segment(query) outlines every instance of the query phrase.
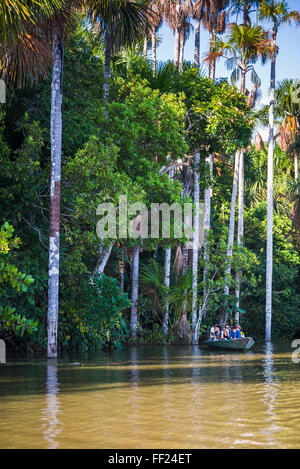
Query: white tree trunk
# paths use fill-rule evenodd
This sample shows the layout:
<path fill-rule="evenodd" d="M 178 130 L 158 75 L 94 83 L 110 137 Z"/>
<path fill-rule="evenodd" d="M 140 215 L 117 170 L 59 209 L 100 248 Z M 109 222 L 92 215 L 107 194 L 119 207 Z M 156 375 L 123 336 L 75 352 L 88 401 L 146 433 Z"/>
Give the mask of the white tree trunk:
<path fill-rule="evenodd" d="M 147 57 L 148 45 L 148 40 L 147 36 L 144 37 L 143 50 L 143 57 L 145 58 Z"/>
<path fill-rule="evenodd" d="M 236 152 L 235 159 L 234 173 L 233 182 L 231 203 L 231 207 L 229 225 L 229 230 L 227 246 L 227 258 L 232 257 L 234 236 L 235 222 L 235 216 L 236 204 L 238 185 L 239 158 L 239 152 Z M 228 278 L 231 272 L 231 263 L 229 263 L 226 269 L 225 276 L 225 283 L 224 292 L 225 296 L 229 296 L 229 285 Z M 228 313 L 226 309 L 222 322 L 224 323 L 228 321 Z"/>
<path fill-rule="evenodd" d="M 120 289 L 123 293 L 124 292 L 124 288 L 125 274 L 125 264 L 123 259 L 122 258 L 119 262 L 119 266 L 120 280 Z"/>
<path fill-rule="evenodd" d="M 237 243 L 241 248 L 244 232 L 244 150 L 241 150 L 239 157 L 239 180 L 238 187 L 239 193 L 238 191 L 239 196 L 238 207 L 238 220 L 237 239 Z M 236 297 L 236 307 L 239 308 L 240 304 L 240 273 L 238 270 L 236 273 L 236 291 L 235 289 Z M 235 322 L 239 324 L 239 312 L 240 311 L 236 310 L 235 315 Z"/>
<path fill-rule="evenodd" d="M 184 36 L 184 32 L 183 30 L 180 34 L 180 41 L 179 58 L 179 70 L 182 71 L 183 69 L 184 51 L 184 46 L 185 40 Z"/>
<path fill-rule="evenodd" d="M 180 35 L 179 30 L 177 27 L 175 30 L 174 53 L 174 62 L 175 66 L 177 66 L 179 65 L 180 47 Z"/>
<path fill-rule="evenodd" d="M 275 89 L 276 67 L 276 54 L 273 55 L 271 62 L 270 98 L 269 113 L 269 128 L 268 151 L 268 163 L 267 186 L 267 237 L 266 260 L 266 309 L 265 332 L 265 341 L 271 341 L 272 306 L 272 288 L 273 266 L 273 168 L 274 146 L 274 127 L 275 105 Z"/>
<path fill-rule="evenodd" d="M 137 314 L 138 296 L 139 274 L 139 250 L 140 252 L 139 246 L 135 246 L 133 250 L 132 267 L 132 277 L 131 282 L 132 280 L 131 293 L 131 315 L 130 322 L 131 338 L 133 342 L 136 342 L 137 330 Z"/>
<path fill-rule="evenodd" d="M 154 27 L 151 32 L 151 36 L 152 52 L 152 67 L 153 73 L 155 76 L 156 70 L 156 60 L 157 62 L 156 55 L 156 32 Z"/>
<path fill-rule="evenodd" d="M 167 248 L 165 249 L 164 270 L 164 284 L 168 289 L 170 285 L 170 281 L 171 261 L 171 248 Z M 165 309 L 163 320 L 163 330 L 165 335 L 168 335 L 169 325 L 169 306 L 167 302 Z"/>
<path fill-rule="evenodd" d="M 200 20 L 197 19 L 195 23 L 195 42 L 194 57 L 194 61 L 195 65 L 199 68 L 200 64 Z"/>
<path fill-rule="evenodd" d="M 211 206 L 212 190 L 212 186 L 206 188 L 204 194 L 204 231 L 203 254 L 204 263 L 203 276 L 203 298 L 207 297 L 206 296 L 207 280 L 207 276 L 208 268 L 207 264 L 209 260 L 209 252 L 207 244 L 207 238 L 210 230 L 211 222 Z M 213 155 L 209 155 L 206 161 L 210 164 L 209 165 L 210 177 L 213 178 Z M 206 303 L 201 306 L 199 310 L 199 316 L 201 313 L 201 320 L 206 314 Z"/>
<path fill-rule="evenodd" d="M 193 344 L 198 344 L 197 329 L 197 307 L 198 285 L 198 265 L 199 243 L 199 204 L 200 198 L 199 177 L 199 173 L 200 153 L 196 151 L 194 158 L 194 189 L 193 200 L 195 207 L 195 212 L 193 216 L 193 226 L 194 230 L 193 237 L 192 268 L 193 275 L 192 286 L 193 299 L 192 302 L 192 340 Z"/>
<path fill-rule="evenodd" d="M 216 60 L 213 60 L 213 61 L 209 63 L 209 78 L 213 80 L 213 81 L 215 80 L 216 66 Z M 214 50 L 215 46 L 216 36 L 214 32 L 213 31 L 210 35 L 210 50 Z"/>
<path fill-rule="evenodd" d="M 94 270 L 94 274 L 99 274 L 103 273 L 106 266 L 112 250 L 113 246 L 114 243 L 112 241 L 108 247 L 103 246 L 103 242 L 100 242 L 99 246 L 99 250 L 97 262 L 96 266 Z"/>
<path fill-rule="evenodd" d="M 47 346 L 47 357 L 52 358 L 57 358 L 57 338 L 58 318 L 59 296 L 59 265 L 60 243 L 60 194 L 61 172 L 62 129 L 62 99 L 63 59 L 63 52 L 64 50 L 63 39 L 58 30 L 54 30 L 53 37 L 53 63 L 51 93 L 51 120 L 50 127 L 51 149 L 51 168 L 50 191 L 50 232 L 49 236 L 48 295 L 47 334 L 48 339 Z"/>
<path fill-rule="evenodd" d="M 105 60 L 104 81 L 103 87 L 104 95 L 104 100 L 106 104 L 108 101 L 109 95 L 109 91 L 111 72 L 111 35 L 109 31 L 107 31 L 105 38 Z M 107 111 L 105 111 L 105 112 L 107 116 Z"/>
<path fill-rule="evenodd" d="M 299 177 L 298 162 L 298 155 L 295 151 L 294 156 L 294 172 L 295 182 L 297 183 Z"/>

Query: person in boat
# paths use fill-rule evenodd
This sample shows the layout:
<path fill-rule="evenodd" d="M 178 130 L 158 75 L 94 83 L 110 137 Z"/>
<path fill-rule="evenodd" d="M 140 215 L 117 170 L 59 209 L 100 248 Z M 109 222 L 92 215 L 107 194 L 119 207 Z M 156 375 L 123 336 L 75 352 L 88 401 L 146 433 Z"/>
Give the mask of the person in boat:
<path fill-rule="evenodd" d="M 237 328 L 240 332 L 242 338 L 246 336 L 245 335 L 241 329 L 241 326 L 239 325 L 236 326 Z"/>
<path fill-rule="evenodd" d="M 231 331 L 230 329 L 229 339 L 237 339 L 241 338 L 241 334 L 239 328 L 238 330 L 236 326 L 232 326 Z"/>
<path fill-rule="evenodd" d="M 229 339 L 230 331 L 230 326 L 228 325 L 226 325 L 224 329 L 223 337 L 228 340 Z"/>
<path fill-rule="evenodd" d="M 210 328 L 210 340 L 214 340 L 215 336 L 215 329 L 217 326 L 217 324 L 216 324 Z"/>
<path fill-rule="evenodd" d="M 218 340 L 223 339 L 223 332 L 220 327 L 219 325 L 215 325 L 214 340 Z"/>

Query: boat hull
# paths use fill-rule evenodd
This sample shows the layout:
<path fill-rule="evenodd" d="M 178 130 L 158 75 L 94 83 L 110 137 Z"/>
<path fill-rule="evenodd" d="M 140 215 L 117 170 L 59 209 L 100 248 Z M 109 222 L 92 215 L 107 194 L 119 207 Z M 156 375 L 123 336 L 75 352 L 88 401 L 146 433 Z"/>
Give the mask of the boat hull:
<path fill-rule="evenodd" d="M 245 338 L 226 340 L 222 339 L 218 340 L 210 340 L 204 341 L 205 345 L 212 349 L 221 350 L 235 351 L 248 350 L 254 345 L 255 341 L 250 337 L 243 337 Z"/>

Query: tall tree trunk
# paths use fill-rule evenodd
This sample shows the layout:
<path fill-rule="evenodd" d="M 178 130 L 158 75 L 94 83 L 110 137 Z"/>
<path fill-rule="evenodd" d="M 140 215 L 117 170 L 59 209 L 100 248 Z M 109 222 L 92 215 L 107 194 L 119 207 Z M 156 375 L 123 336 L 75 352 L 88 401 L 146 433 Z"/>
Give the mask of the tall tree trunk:
<path fill-rule="evenodd" d="M 295 181 L 297 184 L 299 176 L 298 163 L 298 155 L 296 151 L 294 154 L 294 175 Z"/>
<path fill-rule="evenodd" d="M 185 344 L 189 344 L 191 340 L 191 337 L 189 324 L 187 319 L 187 315 L 186 302 L 184 302 L 183 305 L 180 319 L 178 327 L 178 336 L 181 342 Z M 182 250 L 183 261 L 182 274 L 185 275 L 187 271 L 188 263 L 188 249 L 185 247 L 183 247 Z"/>
<path fill-rule="evenodd" d="M 152 53 L 152 65 L 153 73 L 155 76 L 156 70 L 156 33 L 155 28 L 152 28 L 151 35 Z"/>
<path fill-rule="evenodd" d="M 179 29 L 177 28 L 175 28 L 175 33 L 174 50 L 174 63 L 177 68 L 179 64 L 180 50 L 180 36 Z"/>
<path fill-rule="evenodd" d="M 181 31 L 180 36 L 180 43 L 179 60 L 179 70 L 182 71 L 183 69 L 184 51 L 184 44 L 185 42 L 184 31 Z"/>
<path fill-rule="evenodd" d="M 194 63 L 199 69 L 200 65 L 200 21 L 198 18 L 195 23 L 195 40 L 194 59 Z"/>
<path fill-rule="evenodd" d="M 143 50 L 143 57 L 145 58 L 147 57 L 148 45 L 148 40 L 147 36 L 144 37 Z"/>
<path fill-rule="evenodd" d="M 238 203 L 238 221 L 237 238 L 237 242 L 238 246 L 242 247 L 242 241 L 244 233 L 244 149 L 242 149 L 239 155 L 239 174 L 238 195 L 239 200 Z M 235 314 L 235 322 L 239 324 L 239 313 L 238 309 L 240 306 L 240 273 L 238 270 L 236 273 L 236 306 L 237 308 Z"/>
<path fill-rule="evenodd" d="M 64 47 L 63 36 L 56 28 L 53 33 L 53 63 L 51 93 L 51 122 L 50 127 L 51 149 L 51 168 L 50 191 L 50 229 L 49 238 L 48 295 L 47 334 L 48 338 L 47 347 L 47 357 L 52 358 L 57 358 L 57 338 L 58 318 L 59 296 L 59 266 L 60 244 L 60 206 L 61 184 L 61 161 L 62 139 L 62 103 L 63 57 Z"/>
<path fill-rule="evenodd" d="M 209 62 L 209 76 L 212 80 L 216 80 L 215 79 L 216 61 L 217 60 L 214 60 Z M 216 35 L 213 31 L 210 36 L 210 51 L 214 51 L 215 47 Z"/>
<path fill-rule="evenodd" d="M 123 293 L 124 292 L 124 288 L 125 274 L 125 264 L 123 259 L 120 259 L 119 261 L 119 265 L 120 283 L 120 289 Z"/>
<path fill-rule="evenodd" d="M 104 81 L 103 87 L 104 93 L 104 100 L 106 104 L 108 102 L 109 94 L 109 85 L 111 74 L 111 57 L 112 53 L 111 48 L 111 34 L 108 30 L 105 37 L 105 60 Z M 107 115 L 107 110 L 106 113 Z"/>
<path fill-rule="evenodd" d="M 269 128 L 268 151 L 268 163 L 267 186 L 267 237 L 266 260 L 266 311 L 265 334 L 265 341 L 271 341 L 272 306 L 272 288 L 273 266 L 273 168 L 274 146 L 274 127 L 275 105 L 275 90 L 276 68 L 276 58 L 275 47 L 271 62 L 270 93 L 269 118 Z M 276 42 L 274 40 L 274 47 L 276 46 Z"/>
<path fill-rule="evenodd" d="M 208 268 L 207 264 L 209 260 L 209 253 L 207 243 L 207 237 L 209 233 L 210 229 L 211 219 L 211 204 L 212 190 L 211 186 L 206 188 L 204 194 L 204 232 L 203 255 L 204 262 L 203 277 L 203 297 L 205 300 L 206 296 L 207 276 Z M 210 176 L 212 179 L 213 175 L 213 155 L 209 155 L 205 161 L 209 164 Z M 199 319 L 198 321 L 200 326 L 201 318 L 206 316 L 206 302 L 199 308 Z M 214 63 L 209 65 L 209 78 L 215 82 L 215 60 Z"/>
<path fill-rule="evenodd" d="M 237 239 L 237 243 L 240 248 L 242 245 L 242 240 L 244 233 L 244 154 L 245 152 L 243 148 L 239 154 L 239 172 L 238 195 L 238 220 Z M 235 322 L 239 324 L 239 313 L 238 309 L 240 306 L 240 278 L 241 276 L 239 270 L 236 273 L 236 286 L 235 291 L 236 301 Z M 241 76 L 241 91 L 244 95 L 246 91 L 246 71 L 242 69 Z"/>
<path fill-rule="evenodd" d="M 246 71 L 244 68 L 241 72 L 241 91 L 244 95 L 246 92 Z"/>
<path fill-rule="evenodd" d="M 99 274 L 103 273 L 106 266 L 113 247 L 113 240 L 108 247 L 104 246 L 102 242 L 100 242 L 98 256 L 96 265 L 94 270 L 94 274 Z"/>
<path fill-rule="evenodd" d="M 171 261 L 171 248 L 167 248 L 165 249 L 164 268 L 164 284 L 168 289 L 170 285 L 170 281 Z M 167 303 L 165 308 L 163 320 L 163 330 L 165 335 L 168 335 L 169 323 L 169 307 L 168 303 Z"/>
<path fill-rule="evenodd" d="M 235 220 L 235 216 L 236 204 L 238 185 L 239 159 L 239 152 L 236 152 L 235 158 L 235 162 L 233 182 L 231 203 L 231 207 L 229 225 L 229 230 L 227 246 L 227 258 L 231 259 L 232 255 L 234 238 Z M 225 282 L 224 293 L 225 297 L 229 297 L 229 283 L 228 278 L 231 272 L 231 263 L 230 261 L 226 269 L 225 276 Z M 226 307 L 221 323 L 224 324 L 228 321 L 228 311 Z"/>
<path fill-rule="evenodd" d="M 131 279 L 132 283 L 131 290 L 131 315 L 130 322 L 131 338 L 133 342 L 136 342 L 137 330 L 137 314 L 138 296 L 139 274 L 139 253 L 140 249 L 139 246 L 135 246 L 133 250 L 132 267 L 132 274 Z"/>
<path fill-rule="evenodd" d="M 193 296 L 192 307 L 192 340 L 193 344 L 198 344 L 197 327 L 197 313 L 198 279 L 198 265 L 199 243 L 199 204 L 200 198 L 199 177 L 199 173 L 200 153 L 196 151 L 194 158 L 194 191 L 193 200 L 195 207 L 195 212 L 193 216 L 193 223 L 194 233 L 193 242 L 192 265 L 192 270 L 193 274 L 192 287 Z"/>
<path fill-rule="evenodd" d="M 209 251 L 208 247 L 207 240 L 211 225 L 211 206 L 212 190 L 212 186 L 206 188 L 204 194 L 204 231 L 203 254 L 204 265 L 203 272 L 203 298 L 206 298 L 207 280 L 208 267 L 209 255 Z M 206 161 L 209 163 L 210 178 L 214 177 L 213 176 L 213 155 L 209 155 Z M 199 312 L 199 316 L 201 311 L 201 316 L 205 317 L 206 313 L 206 303 L 200 307 Z M 202 318 L 199 318 L 201 322 Z"/>

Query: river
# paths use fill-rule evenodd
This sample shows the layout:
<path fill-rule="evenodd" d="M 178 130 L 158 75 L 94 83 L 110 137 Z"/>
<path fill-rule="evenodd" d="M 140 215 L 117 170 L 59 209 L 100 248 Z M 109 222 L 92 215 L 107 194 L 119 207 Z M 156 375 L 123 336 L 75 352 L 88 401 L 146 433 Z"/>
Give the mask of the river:
<path fill-rule="evenodd" d="M 261 344 L 246 352 L 213 352 L 201 347 L 173 347 L 161 346 L 131 347 L 118 351 L 63 357 L 57 360 L 8 358 L 7 363 L 0 366 L 0 448 L 7 448 L 243 448 L 300 448 L 300 364 L 293 363 L 291 343 L 278 346 Z"/>

